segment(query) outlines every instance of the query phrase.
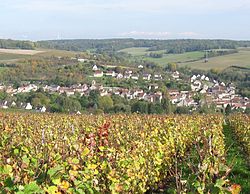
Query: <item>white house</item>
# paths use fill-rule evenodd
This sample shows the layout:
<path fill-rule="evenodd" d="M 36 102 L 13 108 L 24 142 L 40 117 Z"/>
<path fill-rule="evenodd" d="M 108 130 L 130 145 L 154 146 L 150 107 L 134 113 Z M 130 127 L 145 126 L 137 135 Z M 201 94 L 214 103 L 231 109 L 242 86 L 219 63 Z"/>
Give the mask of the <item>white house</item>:
<path fill-rule="evenodd" d="M 78 62 L 85 62 L 86 60 L 87 59 L 80 58 L 79 57 Z"/>
<path fill-rule="evenodd" d="M 25 108 L 27 110 L 32 110 L 32 105 L 29 103 L 28 102 Z"/>
<path fill-rule="evenodd" d="M 92 69 L 93 71 L 97 71 L 98 69 L 97 65 L 94 65 Z"/>
<path fill-rule="evenodd" d="M 133 75 L 132 74 L 131 79 L 136 80 L 140 79 L 139 78 L 139 76 L 137 75 Z"/>
<path fill-rule="evenodd" d="M 112 77 L 116 77 L 114 76 L 116 75 L 114 71 L 108 71 L 107 73 L 106 71 L 106 76 Z"/>
<path fill-rule="evenodd" d="M 122 79 L 123 78 L 123 74 L 119 73 L 118 73 L 116 77 L 118 79 Z"/>
<path fill-rule="evenodd" d="M 175 71 L 172 75 L 173 78 L 175 79 L 179 79 L 179 72 L 177 71 Z"/>
<path fill-rule="evenodd" d="M 143 69 L 144 68 L 143 65 L 139 65 L 138 68 L 139 69 Z"/>
<path fill-rule="evenodd" d="M 44 105 L 40 110 L 41 114 L 42 113 L 46 112 L 46 107 Z"/>
<path fill-rule="evenodd" d="M 151 78 L 151 74 L 143 74 L 143 80 L 150 80 Z"/>
<path fill-rule="evenodd" d="M 191 82 L 194 82 L 196 79 L 197 78 L 196 75 L 193 75 L 191 78 Z"/>
<path fill-rule="evenodd" d="M 160 74 L 156 74 L 155 73 L 154 78 L 157 82 L 157 80 L 162 80 L 162 75 Z"/>

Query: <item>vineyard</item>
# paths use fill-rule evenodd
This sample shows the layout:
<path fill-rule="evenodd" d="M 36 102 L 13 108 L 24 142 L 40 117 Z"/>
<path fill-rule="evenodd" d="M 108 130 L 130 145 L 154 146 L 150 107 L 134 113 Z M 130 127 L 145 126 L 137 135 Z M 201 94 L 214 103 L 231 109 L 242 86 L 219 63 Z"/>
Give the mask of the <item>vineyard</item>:
<path fill-rule="evenodd" d="M 226 163 L 226 153 L 223 130 L 224 119 L 222 115 L 159 116 L 151 115 L 83 115 L 35 114 L 26 113 L 0 113 L 0 193 L 9 193 L 92 193 L 158 193 L 165 191 L 172 193 L 239 193 L 242 188 L 238 185 L 227 179 L 232 168 Z M 241 115 L 229 117 L 230 126 L 239 134 L 238 139 L 243 144 L 247 154 L 250 155 L 249 143 L 250 133 L 249 127 L 250 117 Z"/>

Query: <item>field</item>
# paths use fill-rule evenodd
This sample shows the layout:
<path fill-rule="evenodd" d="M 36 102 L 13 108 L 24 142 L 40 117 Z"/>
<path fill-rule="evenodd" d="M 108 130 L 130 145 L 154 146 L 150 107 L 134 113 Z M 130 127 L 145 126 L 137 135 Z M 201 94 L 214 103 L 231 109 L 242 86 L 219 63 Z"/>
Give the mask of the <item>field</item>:
<path fill-rule="evenodd" d="M 210 58 L 208 62 L 204 64 L 204 60 L 195 61 L 195 62 L 184 63 L 178 64 L 181 66 L 187 66 L 196 69 L 204 69 L 202 70 L 215 69 L 222 70 L 228 68 L 226 67 L 234 66 L 245 67 L 250 68 L 250 50 L 246 49 L 240 49 L 238 53 L 222 56 L 221 56 Z"/>
<path fill-rule="evenodd" d="M 120 52 L 124 52 L 130 54 L 135 57 L 139 57 L 145 60 L 155 62 L 161 65 L 165 65 L 171 62 L 179 63 L 184 62 L 192 61 L 202 59 L 200 58 L 204 57 L 204 52 L 196 51 L 198 52 L 189 52 L 181 54 L 164 54 L 165 51 L 164 50 L 154 51 L 147 51 L 148 48 L 142 47 L 137 48 L 133 47 L 133 48 L 124 49 L 119 51 Z M 145 56 L 152 52 L 153 53 L 156 53 L 163 54 L 163 57 L 161 58 L 153 58 Z"/>
<path fill-rule="evenodd" d="M 147 49 L 149 48 L 146 47 L 131 47 L 133 48 L 129 48 L 118 51 L 120 52 L 124 52 L 132 55 L 133 56 L 142 56 L 148 53 Z"/>
<path fill-rule="evenodd" d="M 43 49 L 37 50 L 26 50 L 8 49 L 0 49 L 0 62 L 8 63 L 17 62 L 18 60 L 25 59 L 29 59 L 33 57 L 48 57 L 55 56 L 66 57 L 64 56 L 71 57 L 75 57 L 76 53 L 74 52 L 59 50 L 48 50 Z"/>
<path fill-rule="evenodd" d="M 131 193 L 160 192 L 164 191 L 168 193 L 186 191 L 190 193 L 221 193 L 239 193 L 240 186 L 229 181 L 227 177 L 231 170 L 225 160 L 225 150 L 223 128 L 224 119 L 222 115 L 186 116 L 126 115 L 103 115 L 97 116 L 85 115 L 79 116 L 73 115 L 18 113 L 6 113 L 0 113 L 0 192 L 5 193 L 108 193 Z"/>
<path fill-rule="evenodd" d="M 28 55 L 24 55 L 9 53 L 1 53 L 0 51 L 0 62 L 13 62 L 18 60 L 21 59 L 31 57 Z"/>
<path fill-rule="evenodd" d="M 183 63 L 191 61 L 195 61 L 200 59 L 204 57 L 204 52 L 196 51 L 198 52 L 188 52 L 181 54 L 164 54 L 162 58 L 155 58 L 145 57 L 145 61 L 146 60 L 150 61 L 155 62 L 162 65 L 166 65 L 171 62 L 178 63 Z"/>
<path fill-rule="evenodd" d="M 150 61 L 155 62 L 161 65 L 165 65 L 169 63 L 170 62 L 174 62 L 179 64 L 179 66 L 185 66 L 190 67 L 194 69 L 199 69 L 206 70 L 213 69 L 222 70 L 227 68 L 228 67 L 233 66 L 246 67 L 250 67 L 250 49 L 248 48 L 240 48 L 238 49 L 238 53 L 221 56 L 209 58 L 209 60 L 206 64 L 204 61 L 204 52 L 199 51 L 195 52 L 188 52 L 181 54 L 163 54 L 163 58 L 156 58 L 146 57 L 146 53 L 147 54 L 151 53 L 147 51 L 147 48 L 133 48 L 135 47 L 121 50 L 122 52 L 126 52 L 130 54 L 135 57 Z M 160 50 L 162 51 L 154 51 L 157 53 L 164 53 L 164 51 Z"/>
<path fill-rule="evenodd" d="M 43 53 L 45 51 L 31 50 L 15 49 L 0 49 L 0 53 L 16 54 L 19 55 L 34 55 L 39 53 Z"/>

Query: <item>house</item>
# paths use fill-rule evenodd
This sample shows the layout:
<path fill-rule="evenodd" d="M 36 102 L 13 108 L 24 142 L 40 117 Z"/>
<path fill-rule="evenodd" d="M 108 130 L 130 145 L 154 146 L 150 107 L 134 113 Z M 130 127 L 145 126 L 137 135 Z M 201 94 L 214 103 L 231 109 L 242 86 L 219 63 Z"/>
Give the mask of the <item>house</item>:
<path fill-rule="evenodd" d="M 123 74 L 119 73 L 118 73 L 116 77 L 118 79 L 122 79 L 123 78 Z"/>
<path fill-rule="evenodd" d="M 139 69 L 143 69 L 145 67 L 143 65 L 139 65 L 138 68 Z"/>
<path fill-rule="evenodd" d="M 15 101 L 13 101 L 10 106 L 12 107 L 16 107 L 17 105 Z"/>
<path fill-rule="evenodd" d="M 130 79 L 131 78 L 131 74 L 125 72 L 124 77 L 126 79 Z"/>
<path fill-rule="evenodd" d="M 17 89 L 17 93 L 27 93 L 33 91 L 37 91 L 38 90 L 38 86 L 37 86 L 33 84 L 28 84 L 30 85 L 20 87 Z"/>
<path fill-rule="evenodd" d="M 151 74 L 143 74 L 143 80 L 148 80 L 148 82 L 151 78 Z"/>
<path fill-rule="evenodd" d="M 148 88 L 150 90 L 155 90 L 159 88 L 160 87 L 156 84 L 150 84 Z"/>
<path fill-rule="evenodd" d="M 96 70 L 94 73 L 94 77 L 102 77 L 103 76 L 103 72 L 99 70 Z"/>
<path fill-rule="evenodd" d="M 139 75 L 133 75 L 132 74 L 131 79 L 136 80 L 140 79 L 139 78 Z"/>
<path fill-rule="evenodd" d="M 196 80 L 197 76 L 195 75 L 194 74 L 191 78 L 191 82 L 194 82 Z"/>
<path fill-rule="evenodd" d="M 26 110 L 32 110 L 32 105 L 29 103 L 27 103 L 25 107 Z"/>
<path fill-rule="evenodd" d="M 157 80 L 162 80 L 162 75 L 160 74 L 155 74 L 154 76 L 154 80 L 159 81 Z"/>
<path fill-rule="evenodd" d="M 60 86 L 55 85 L 49 86 L 45 85 L 47 86 L 43 87 L 44 91 L 55 92 L 59 91 L 60 87 Z"/>
<path fill-rule="evenodd" d="M 42 113 L 46 112 L 46 107 L 44 105 L 40 110 L 41 114 Z"/>
<path fill-rule="evenodd" d="M 94 65 L 92 68 L 93 71 L 97 71 L 98 69 L 97 65 Z"/>
<path fill-rule="evenodd" d="M 0 108 L 6 109 L 10 108 L 8 106 L 8 102 L 6 101 L 2 102 L 0 102 Z"/>
<path fill-rule="evenodd" d="M 78 57 L 78 62 L 85 62 L 86 60 L 87 59 L 79 58 Z"/>
<path fill-rule="evenodd" d="M 107 73 L 106 71 L 106 76 L 113 77 L 115 77 L 116 73 L 113 71 L 108 71 Z"/>
<path fill-rule="evenodd" d="M 134 72 L 131 70 L 127 70 L 126 69 L 125 74 L 132 74 Z"/>
<path fill-rule="evenodd" d="M 201 89 L 202 85 L 202 84 L 199 80 L 195 80 L 191 85 L 191 90 L 193 91 L 197 91 Z"/>
<path fill-rule="evenodd" d="M 172 73 L 172 77 L 175 79 L 179 79 L 179 75 L 180 75 L 178 71 L 174 71 L 176 72 Z"/>

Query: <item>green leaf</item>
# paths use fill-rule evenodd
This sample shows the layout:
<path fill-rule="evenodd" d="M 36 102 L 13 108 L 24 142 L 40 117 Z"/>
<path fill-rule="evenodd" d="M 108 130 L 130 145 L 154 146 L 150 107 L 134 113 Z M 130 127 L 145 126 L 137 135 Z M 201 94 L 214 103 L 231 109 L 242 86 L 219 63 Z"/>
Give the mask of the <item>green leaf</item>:
<path fill-rule="evenodd" d="M 28 157 L 26 156 L 28 155 L 24 155 L 22 158 L 22 160 L 25 164 L 29 165 L 30 161 Z"/>
<path fill-rule="evenodd" d="M 222 189 L 226 182 L 224 181 L 226 180 L 221 179 L 217 179 L 216 182 L 215 187 L 217 187 L 221 189 Z"/>
<path fill-rule="evenodd" d="M 29 194 L 34 193 L 44 193 L 42 189 L 38 186 L 36 182 L 31 182 L 31 183 L 25 186 L 24 189 L 24 193 L 28 194 L 31 193 Z"/>
<path fill-rule="evenodd" d="M 59 172 L 62 171 L 63 167 L 59 165 L 55 167 L 48 170 L 48 176 L 49 174 L 51 178 L 52 178 L 58 175 Z"/>
<path fill-rule="evenodd" d="M 19 149 L 14 149 L 14 154 L 17 155 L 19 154 Z"/>

